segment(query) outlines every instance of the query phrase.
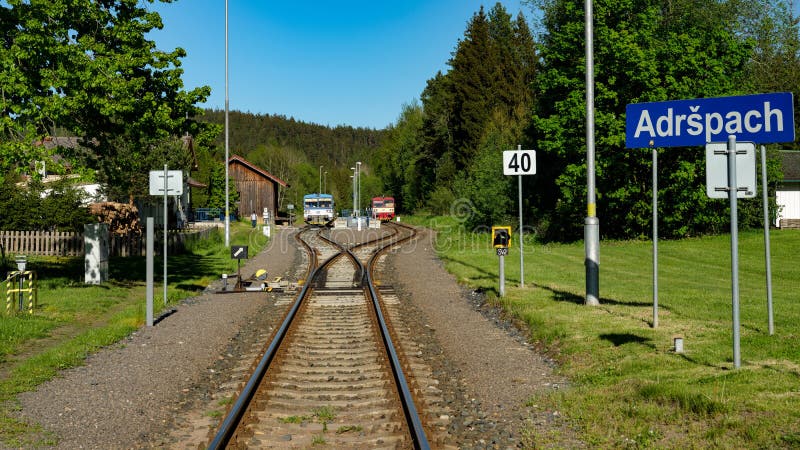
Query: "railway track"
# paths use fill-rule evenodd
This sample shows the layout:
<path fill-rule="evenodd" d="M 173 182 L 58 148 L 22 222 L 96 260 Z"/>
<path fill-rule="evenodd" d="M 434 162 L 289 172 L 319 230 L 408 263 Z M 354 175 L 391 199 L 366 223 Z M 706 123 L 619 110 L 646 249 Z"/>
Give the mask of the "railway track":
<path fill-rule="evenodd" d="M 443 429 L 436 397 L 431 395 L 429 387 L 435 383 L 425 365 L 415 359 L 416 352 L 408 329 L 391 325 L 400 323 L 397 297 L 390 288 L 376 288 L 372 271 L 379 264 L 381 252 L 413 236 L 413 230 L 394 225 L 389 233 L 377 239 L 345 246 L 330 239 L 321 230 L 305 229 L 297 236 L 309 255 L 309 274 L 301 292 L 261 358 L 254 366 L 253 374 L 242 389 L 208 448 L 306 448 L 312 445 L 325 444 L 333 448 L 430 448 L 426 428 L 434 431 Z M 425 425 L 414 400 L 415 396 L 427 410 Z M 411 383 L 406 380 L 406 371 L 419 378 Z M 403 342 L 395 349 L 394 341 Z"/>

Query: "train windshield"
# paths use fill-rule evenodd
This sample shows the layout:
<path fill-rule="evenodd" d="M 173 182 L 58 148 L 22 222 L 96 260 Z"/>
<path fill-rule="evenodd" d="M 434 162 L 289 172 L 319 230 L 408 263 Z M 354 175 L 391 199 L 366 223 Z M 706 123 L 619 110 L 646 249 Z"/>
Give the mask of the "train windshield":
<path fill-rule="evenodd" d="M 320 208 L 331 209 L 333 203 L 332 199 L 328 198 L 308 198 L 304 200 L 304 204 L 305 208 Z"/>
<path fill-rule="evenodd" d="M 382 199 L 373 199 L 372 204 L 373 208 L 379 208 L 383 207 L 384 203 Z"/>
<path fill-rule="evenodd" d="M 384 202 L 384 207 L 389 208 L 394 208 L 394 200 L 392 199 L 385 199 Z"/>

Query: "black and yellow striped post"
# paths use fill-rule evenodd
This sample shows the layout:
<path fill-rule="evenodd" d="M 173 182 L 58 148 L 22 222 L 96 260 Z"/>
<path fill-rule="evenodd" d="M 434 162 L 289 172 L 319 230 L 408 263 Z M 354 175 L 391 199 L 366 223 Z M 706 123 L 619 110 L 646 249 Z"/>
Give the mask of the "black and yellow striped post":
<path fill-rule="evenodd" d="M 20 299 L 17 311 L 22 312 L 27 304 L 27 310 L 31 315 L 38 303 L 38 292 L 36 280 L 36 275 L 34 271 L 13 271 L 8 274 L 6 281 L 6 315 L 11 316 L 14 312 L 14 305 L 16 298 Z"/>
<path fill-rule="evenodd" d="M 28 313 L 32 314 L 38 302 L 38 292 L 36 280 L 36 273 L 33 271 L 25 272 L 27 281 L 28 307 Z"/>
<path fill-rule="evenodd" d="M 13 307 L 13 283 L 12 285 L 13 280 L 12 273 L 10 273 L 6 281 L 6 315 L 8 316 L 12 315 Z"/>

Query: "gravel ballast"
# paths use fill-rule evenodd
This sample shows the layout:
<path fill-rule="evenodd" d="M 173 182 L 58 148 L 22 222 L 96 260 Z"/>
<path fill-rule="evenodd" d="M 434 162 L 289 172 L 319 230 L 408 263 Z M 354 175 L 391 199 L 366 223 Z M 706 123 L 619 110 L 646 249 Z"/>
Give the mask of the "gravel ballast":
<path fill-rule="evenodd" d="M 237 355 L 249 352 L 277 324 L 281 308 L 276 305 L 277 295 L 254 292 L 235 294 L 215 294 L 213 285 L 203 295 L 186 300 L 154 327 L 143 327 L 119 343 L 88 357 L 84 366 L 63 371 L 60 376 L 40 386 L 36 391 L 20 395 L 20 418 L 31 423 L 37 423 L 57 438 L 57 449 L 97 448 L 195 448 L 208 437 L 197 433 L 197 422 L 214 403 L 213 393 L 230 380 Z M 525 336 L 494 308 L 488 307 L 482 295 L 462 288 L 445 270 L 433 251 L 433 233 L 424 230 L 418 239 L 387 257 L 388 274 L 383 277 L 396 288 L 409 319 L 416 323 L 425 358 L 436 373 L 453 414 L 450 430 L 452 445 L 461 448 L 514 448 L 528 446 L 549 447 L 531 436 L 559 435 L 558 447 L 582 447 L 557 411 L 547 411 L 525 404 L 533 394 L 569 387 L 567 381 L 554 373 L 554 364 L 537 353 L 526 341 Z M 272 244 L 241 267 L 245 276 L 265 267 L 271 276 L 282 275 L 294 281 L 303 276 L 303 258 L 295 247 L 292 229 L 277 229 Z"/>

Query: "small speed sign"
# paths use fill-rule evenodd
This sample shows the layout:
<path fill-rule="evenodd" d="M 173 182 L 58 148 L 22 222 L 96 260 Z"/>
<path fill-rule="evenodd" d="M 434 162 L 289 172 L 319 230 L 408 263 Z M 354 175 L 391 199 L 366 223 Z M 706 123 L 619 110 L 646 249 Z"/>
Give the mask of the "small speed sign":
<path fill-rule="evenodd" d="M 532 175 L 536 173 L 536 150 L 509 150 L 507 151 L 503 151 L 503 175 Z"/>

